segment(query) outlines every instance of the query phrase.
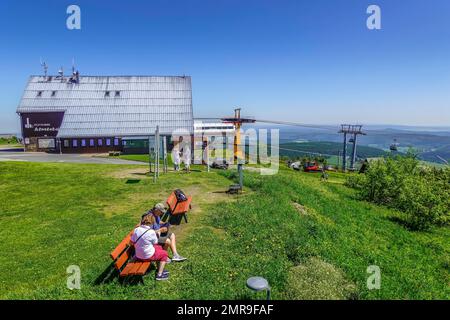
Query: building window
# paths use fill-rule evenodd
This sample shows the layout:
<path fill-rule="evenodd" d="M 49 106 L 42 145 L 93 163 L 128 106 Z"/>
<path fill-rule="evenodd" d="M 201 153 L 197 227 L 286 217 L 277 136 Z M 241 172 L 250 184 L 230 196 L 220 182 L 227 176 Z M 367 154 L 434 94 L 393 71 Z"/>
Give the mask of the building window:
<path fill-rule="evenodd" d="M 109 97 L 110 95 L 110 91 L 106 91 L 105 93 L 105 97 Z"/>
<path fill-rule="evenodd" d="M 81 140 L 81 145 L 82 147 L 86 147 L 86 140 L 84 139 Z"/>
<path fill-rule="evenodd" d="M 73 139 L 72 142 L 72 147 L 74 148 L 78 147 L 78 141 L 75 139 Z"/>
<path fill-rule="evenodd" d="M 94 139 L 90 139 L 89 141 L 89 145 L 90 147 L 94 147 L 95 145 L 95 140 Z"/>
<path fill-rule="evenodd" d="M 63 142 L 64 147 L 67 148 L 69 147 L 69 140 L 67 139 L 66 138 Z"/>
<path fill-rule="evenodd" d="M 37 93 L 37 97 L 41 97 L 43 92 L 42 91 L 38 91 Z"/>
<path fill-rule="evenodd" d="M 115 91 L 115 97 L 119 97 L 120 95 L 120 91 Z"/>
<path fill-rule="evenodd" d="M 106 145 L 109 146 L 111 145 L 111 140 L 112 139 L 108 138 L 106 140 Z"/>
<path fill-rule="evenodd" d="M 100 137 L 98 140 L 98 146 L 102 146 L 103 145 L 103 141 Z"/>
<path fill-rule="evenodd" d="M 114 146 L 119 146 L 119 139 L 118 138 L 114 138 Z"/>
<path fill-rule="evenodd" d="M 55 97 L 56 95 L 56 91 L 52 91 L 51 96 L 51 97 Z"/>

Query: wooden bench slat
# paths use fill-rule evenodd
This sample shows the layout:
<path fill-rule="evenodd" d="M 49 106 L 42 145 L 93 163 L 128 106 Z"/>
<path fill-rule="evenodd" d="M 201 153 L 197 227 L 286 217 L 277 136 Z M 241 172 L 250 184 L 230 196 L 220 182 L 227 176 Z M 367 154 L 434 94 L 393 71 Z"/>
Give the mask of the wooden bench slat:
<path fill-rule="evenodd" d="M 129 253 L 130 249 L 129 249 L 124 252 L 119 257 L 116 261 L 115 264 L 115 266 L 119 271 L 123 266 L 128 260 L 129 258 Z"/>
<path fill-rule="evenodd" d="M 129 275 L 131 268 L 132 268 L 134 267 L 133 263 L 128 263 L 125 267 L 120 273 L 120 275 L 121 277 Z"/>
<path fill-rule="evenodd" d="M 110 255 L 113 260 L 116 260 L 119 256 L 128 246 L 130 242 L 131 238 L 131 234 L 128 234 L 117 247 L 112 251 Z"/>
<path fill-rule="evenodd" d="M 173 212 L 177 204 L 177 200 L 176 196 L 174 192 L 172 192 L 168 198 L 166 202 L 169 207 L 169 209 Z"/>
<path fill-rule="evenodd" d="M 137 275 L 140 269 L 145 262 L 131 262 L 126 265 L 126 266 L 122 271 L 120 274 L 120 276 Z"/>
<path fill-rule="evenodd" d="M 149 262 L 145 261 L 147 262 L 142 262 L 139 268 L 137 269 L 136 274 L 137 275 L 144 275 L 150 266 L 151 264 L 151 262 Z"/>

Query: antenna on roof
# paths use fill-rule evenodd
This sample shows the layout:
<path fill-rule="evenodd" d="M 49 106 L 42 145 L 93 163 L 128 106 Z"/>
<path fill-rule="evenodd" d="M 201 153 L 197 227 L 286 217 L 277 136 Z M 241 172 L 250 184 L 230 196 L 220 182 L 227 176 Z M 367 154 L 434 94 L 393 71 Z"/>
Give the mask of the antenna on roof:
<path fill-rule="evenodd" d="M 63 67 L 62 65 L 58 71 L 58 74 L 57 78 L 61 79 L 62 83 L 64 80 L 64 74 Z"/>
<path fill-rule="evenodd" d="M 72 73 L 74 76 L 75 72 L 75 61 L 73 56 L 72 61 Z"/>
<path fill-rule="evenodd" d="M 75 60 L 76 59 L 72 58 L 72 75 L 69 80 L 70 83 L 79 83 L 79 71 L 75 69 Z"/>
<path fill-rule="evenodd" d="M 42 58 L 40 58 L 40 65 L 43 67 L 44 71 L 44 77 L 46 81 L 47 78 L 48 67 L 46 63 L 47 62 L 42 61 Z"/>

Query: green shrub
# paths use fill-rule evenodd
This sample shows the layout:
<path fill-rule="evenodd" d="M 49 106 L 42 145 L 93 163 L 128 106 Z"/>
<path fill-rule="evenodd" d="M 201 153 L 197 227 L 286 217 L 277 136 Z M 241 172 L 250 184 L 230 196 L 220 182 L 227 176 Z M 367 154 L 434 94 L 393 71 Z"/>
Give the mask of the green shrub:
<path fill-rule="evenodd" d="M 403 213 L 405 222 L 412 228 L 418 230 L 423 230 L 427 229 L 433 225 L 446 225 L 450 220 L 450 168 L 440 169 L 421 166 L 419 161 L 413 155 L 392 157 L 372 162 L 364 176 L 351 176 L 346 180 L 346 185 L 355 188 L 359 190 L 359 194 L 363 199 L 399 210 Z"/>

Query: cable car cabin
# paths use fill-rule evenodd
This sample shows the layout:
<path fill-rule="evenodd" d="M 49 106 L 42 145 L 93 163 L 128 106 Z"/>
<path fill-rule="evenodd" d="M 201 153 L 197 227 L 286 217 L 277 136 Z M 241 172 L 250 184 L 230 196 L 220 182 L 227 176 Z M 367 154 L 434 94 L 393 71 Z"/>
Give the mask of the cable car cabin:
<path fill-rule="evenodd" d="M 306 162 L 303 166 L 304 172 L 317 172 L 321 171 L 321 170 L 317 162 Z"/>

